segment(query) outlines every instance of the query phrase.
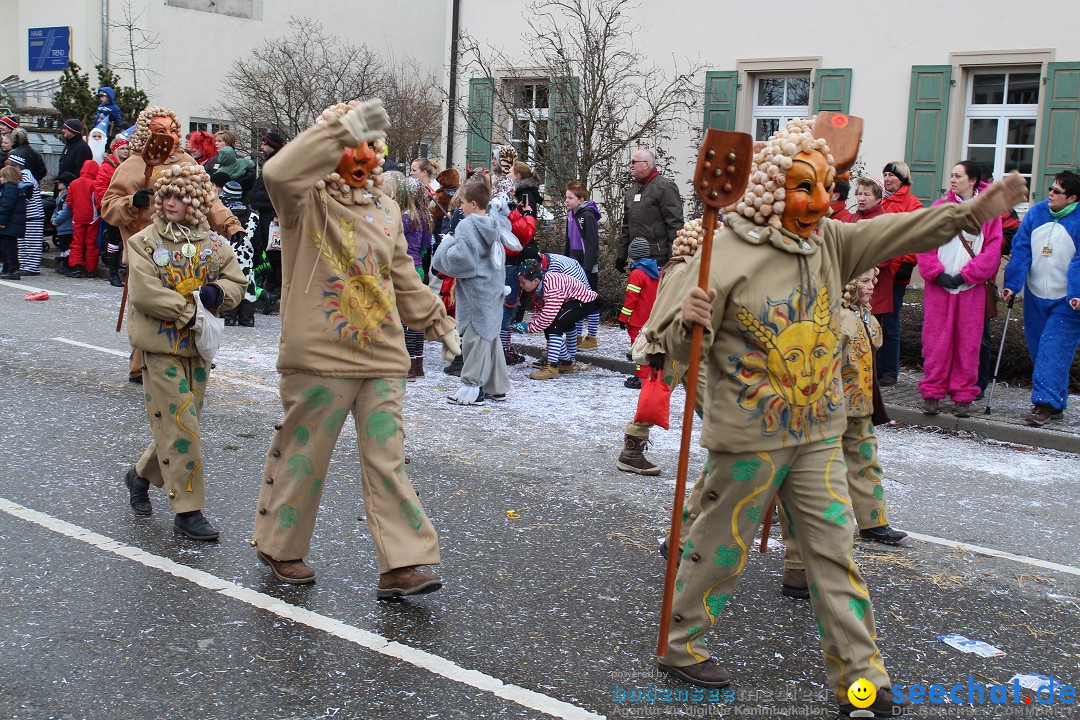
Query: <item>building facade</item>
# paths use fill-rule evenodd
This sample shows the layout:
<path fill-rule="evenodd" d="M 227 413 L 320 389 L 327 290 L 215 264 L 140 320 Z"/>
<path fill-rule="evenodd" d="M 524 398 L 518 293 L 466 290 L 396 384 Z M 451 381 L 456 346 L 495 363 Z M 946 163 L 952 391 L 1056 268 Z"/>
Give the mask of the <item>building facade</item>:
<path fill-rule="evenodd" d="M 643 3 L 629 11 L 638 29 L 633 35 L 633 46 L 662 68 L 673 69 L 673 57 L 702 61 L 700 114 L 664 150 L 676 160 L 669 165 L 683 183 L 692 172 L 693 141 L 702 127 L 749 132 L 760 140 L 789 118 L 805 116 L 822 109 L 855 114 L 865 119 L 861 158 L 867 173 L 879 176 L 886 162 L 905 159 L 913 170 L 913 189 L 925 202 L 939 198 L 948 185 L 948 172 L 955 163 L 968 157 L 979 161 L 997 177 L 1014 169 L 1029 179 L 1035 201 L 1044 197 L 1054 173 L 1080 165 L 1080 49 L 1073 40 L 1080 23 L 1080 4 L 1033 0 L 1021 7 L 1005 0 L 985 0 L 974 5 L 915 0 L 906 3 L 840 6 L 816 1 L 763 11 L 762 6 L 686 0 L 678 3 Z M 462 77 L 460 93 L 470 101 L 456 155 L 482 164 L 492 137 L 503 137 L 516 144 L 535 142 L 537 129 L 554 111 L 550 77 L 522 78 L 519 69 L 513 82 L 523 86 L 513 112 L 499 112 L 490 95 L 505 80 L 497 70 L 490 76 Z M 461 3 L 461 29 L 528 66 L 532 57 L 522 13 L 525 3 L 466 2 Z M 497 126 L 492 134 L 481 132 L 488 122 Z"/>

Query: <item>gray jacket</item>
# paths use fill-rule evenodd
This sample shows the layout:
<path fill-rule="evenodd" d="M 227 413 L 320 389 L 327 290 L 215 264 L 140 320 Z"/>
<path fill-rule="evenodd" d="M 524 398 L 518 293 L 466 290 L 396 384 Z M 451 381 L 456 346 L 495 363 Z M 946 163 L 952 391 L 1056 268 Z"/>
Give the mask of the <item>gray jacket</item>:
<path fill-rule="evenodd" d="M 498 220 L 492 215 L 468 215 L 457 225 L 454 235 L 445 237 L 438 247 L 431 261 L 431 268 L 456 279 L 456 313 L 459 332 L 463 335 L 468 325 L 484 339 L 491 340 L 499 336 L 503 311 L 505 280 L 505 260 Z"/>

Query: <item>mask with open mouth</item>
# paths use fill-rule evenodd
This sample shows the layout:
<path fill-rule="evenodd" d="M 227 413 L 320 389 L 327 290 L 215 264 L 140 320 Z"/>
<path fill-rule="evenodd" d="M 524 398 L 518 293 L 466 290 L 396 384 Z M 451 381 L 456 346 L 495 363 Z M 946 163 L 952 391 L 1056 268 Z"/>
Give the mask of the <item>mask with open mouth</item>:
<path fill-rule="evenodd" d="M 328 194 L 344 204 L 357 204 L 368 201 L 377 182 L 377 177 L 382 171 L 386 149 L 385 141 L 381 137 L 372 142 L 362 142 L 354 146 L 344 148 L 336 169 L 317 183 L 317 187 L 325 189 Z M 356 100 L 340 103 L 325 109 L 316 120 L 316 124 L 332 121 L 335 116 L 343 116 L 361 103 Z"/>

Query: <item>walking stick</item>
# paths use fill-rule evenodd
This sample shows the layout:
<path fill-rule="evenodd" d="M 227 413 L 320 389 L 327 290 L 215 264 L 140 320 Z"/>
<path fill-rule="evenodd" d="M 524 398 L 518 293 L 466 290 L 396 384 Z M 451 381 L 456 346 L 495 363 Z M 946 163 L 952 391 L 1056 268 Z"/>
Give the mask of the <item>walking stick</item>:
<path fill-rule="evenodd" d="M 776 509 L 776 501 L 774 497 L 767 508 L 762 528 L 762 533 L 759 548 L 759 552 L 763 554 L 767 552 L 769 535 L 771 531 L 773 514 Z"/>
<path fill-rule="evenodd" d="M 992 414 L 992 402 L 1004 346 L 1005 340 L 1013 306 L 1016 296 L 1012 294 L 1007 305 L 1007 313 L 994 369 L 991 386 L 985 411 L 986 416 Z"/>
<path fill-rule="evenodd" d="M 171 156 L 175 143 L 175 137 L 164 133 L 152 133 L 144 145 L 141 153 L 145 166 L 144 178 L 142 188 L 149 189 L 153 168 L 158 165 L 162 164 Z M 128 282 L 130 271 L 125 274 L 125 280 L 116 328 L 116 332 L 120 332 L 122 327 L 128 294 Z M 139 208 L 135 224 L 135 232 L 142 230 L 142 224 L 144 208 Z"/>
<path fill-rule="evenodd" d="M 700 149 L 694 179 L 695 190 L 704 204 L 703 226 L 698 287 L 707 292 L 709 285 L 712 240 L 717 222 L 719 209 L 740 197 L 745 190 L 753 155 L 753 141 L 749 134 L 708 129 Z M 695 325 L 693 329 L 686 386 L 688 388 L 683 416 L 680 451 L 672 512 L 657 651 L 658 657 L 664 657 L 666 651 L 679 547 L 691 437 L 696 397 L 696 393 L 690 390 L 697 387 L 703 332 L 702 325 Z"/>

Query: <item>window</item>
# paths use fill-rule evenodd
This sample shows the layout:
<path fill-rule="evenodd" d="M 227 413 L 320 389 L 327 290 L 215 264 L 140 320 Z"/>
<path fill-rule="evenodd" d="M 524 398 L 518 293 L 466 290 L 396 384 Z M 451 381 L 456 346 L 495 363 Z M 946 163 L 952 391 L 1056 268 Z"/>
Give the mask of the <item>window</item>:
<path fill-rule="evenodd" d="M 810 79 L 808 75 L 770 76 L 758 76 L 754 83 L 753 132 L 755 140 L 765 140 L 774 132 L 790 120 L 796 118 L 803 118 L 809 116 Z"/>
<path fill-rule="evenodd" d="M 1041 83 L 1039 71 L 1025 70 L 970 73 L 968 77 L 963 146 L 963 157 L 977 162 L 994 177 L 1001 177 L 1006 173 L 1016 169 L 1030 184 L 1036 144 L 1036 121 Z"/>
<path fill-rule="evenodd" d="M 512 107 L 507 129 L 511 144 L 515 147 L 520 160 L 536 167 L 548 134 L 549 103 L 549 84 L 545 82 L 523 82 L 511 86 L 510 95 Z"/>
<path fill-rule="evenodd" d="M 232 126 L 230 122 L 200 118 L 191 118 L 189 122 L 189 132 L 200 131 L 207 131 L 213 133 L 223 130 L 230 130 Z"/>

